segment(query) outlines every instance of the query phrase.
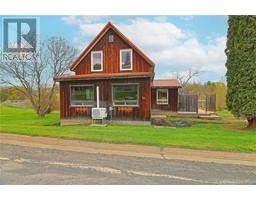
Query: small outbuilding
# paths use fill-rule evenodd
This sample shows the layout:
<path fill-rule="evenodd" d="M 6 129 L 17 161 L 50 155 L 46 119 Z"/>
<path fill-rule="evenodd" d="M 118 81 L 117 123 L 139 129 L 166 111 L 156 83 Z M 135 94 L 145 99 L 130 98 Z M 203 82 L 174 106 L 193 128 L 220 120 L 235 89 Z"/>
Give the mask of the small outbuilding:
<path fill-rule="evenodd" d="M 153 83 L 151 89 L 151 108 L 155 110 L 163 110 L 177 112 L 178 108 L 178 89 L 181 88 L 181 85 L 178 80 L 174 79 L 171 79 L 167 80 L 153 80 Z"/>

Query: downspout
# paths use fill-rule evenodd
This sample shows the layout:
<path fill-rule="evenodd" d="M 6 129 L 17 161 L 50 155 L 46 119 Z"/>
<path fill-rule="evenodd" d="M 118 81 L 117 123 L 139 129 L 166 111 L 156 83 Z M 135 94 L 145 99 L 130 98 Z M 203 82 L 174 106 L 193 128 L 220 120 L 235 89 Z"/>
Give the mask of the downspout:
<path fill-rule="evenodd" d="M 96 94 L 97 104 L 97 108 L 99 108 L 99 86 L 97 86 L 96 89 Z"/>

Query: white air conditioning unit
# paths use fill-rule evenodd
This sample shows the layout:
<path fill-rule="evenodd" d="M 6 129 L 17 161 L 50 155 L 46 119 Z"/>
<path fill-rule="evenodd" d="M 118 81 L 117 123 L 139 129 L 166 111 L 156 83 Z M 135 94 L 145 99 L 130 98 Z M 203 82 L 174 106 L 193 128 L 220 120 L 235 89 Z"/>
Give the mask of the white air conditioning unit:
<path fill-rule="evenodd" d="M 107 109 L 105 108 L 92 108 L 92 119 L 103 119 L 107 117 Z"/>

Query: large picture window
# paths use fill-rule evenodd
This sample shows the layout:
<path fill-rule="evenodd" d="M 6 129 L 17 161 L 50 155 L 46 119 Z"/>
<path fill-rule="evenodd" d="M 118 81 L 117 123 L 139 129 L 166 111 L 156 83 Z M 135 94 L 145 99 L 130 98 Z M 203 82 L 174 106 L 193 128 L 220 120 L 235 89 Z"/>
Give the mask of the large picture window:
<path fill-rule="evenodd" d="M 132 49 L 123 49 L 121 50 L 120 51 L 120 70 L 132 70 Z"/>
<path fill-rule="evenodd" d="M 168 104 L 168 89 L 157 89 L 157 104 Z"/>
<path fill-rule="evenodd" d="M 101 51 L 92 51 L 91 54 L 91 71 L 103 71 L 103 52 Z"/>
<path fill-rule="evenodd" d="M 113 85 L 112 89 L 113 93 L 113 99 L 112 99 L 114 107 L 115 106 L 138 106 L 138 85 L 136 84 L 127 84 L 125 85 Z"/>
<path fill-rule="evenodd" d="M 71 86 L 70 89 L 70 93 L 71 91 L 70 97 L 71 105 L 74 106 L 92 106 L 94 103 L 93 86 Z"/>

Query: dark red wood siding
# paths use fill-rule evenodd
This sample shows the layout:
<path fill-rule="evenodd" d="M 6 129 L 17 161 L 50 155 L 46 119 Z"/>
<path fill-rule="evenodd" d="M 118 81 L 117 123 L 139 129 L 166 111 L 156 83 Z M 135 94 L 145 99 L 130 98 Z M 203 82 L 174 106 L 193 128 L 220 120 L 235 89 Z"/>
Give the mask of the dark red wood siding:
<path fill-rule="evenodd" d="M 120 49 L 127 49 L 131 48 L 128 44 L 113 31 L 110 29 L 94 47 L 91 51 L 98 51 L 102 50 L 103 52 L 103 73 L 116 73 L 129 72 L 127 71 L 121 71 L 120 68 Z M 151 71 L 153 67 L 144 60 L 137 52 L 133 50 L 133 54 L 132 58 L 133 66 L 132 72 L 151 72 Z M 91 72 L 91 53 L 89 53 L 80 63 L 75 69 L 75 73 L 78 75 L 79 74 L 83 74 L 98 73 L 100 72 Z M 108 41 L 108 37 L 110 34 L 114 35 L 114 40 L 115 41 L 111 42 Z"/>
<path fill-rule="evenodd" d="M 151 93 L 152 99 L 151 97 L 152 109 L 166 110 L 173 111 L 177 112 L 175 111 L 177 111 L 178 103 L 178 89 L 176 88 L 169 88 L 168 91 L 168 100 L 169 100 L 167 105 L 158 105 L 157 102 L 156 88 L 153 88 Z"/>
<path fill-rule="evenodd" d="M 134 107 L 122 106 L 114 107 L 113 114 L 113 119 L 122 120 L 143 120 L 147 121 L 150 120 L 151 114 L 151 78 L 137 78 L 135 79 L 109 80 L 101 80 L 79 81 L 72 81 L 60 82 L 60 92 L 61 90 L 60 101 L 61 105 L 60 108 L 60 112 L 61 118 L 70 118 L 87 117 L 91 117 L 91 107 L 86 107 L 82 106 L 78 107 L 72 107 L 70 104 L 70 85 L 79 85 L 94 84 L 94 95 L 95 103 L 94 108 L 96 105 L 96 86 L 99 86 L 99 90 L 100 107 L 107 107 L 112 105 L 112 83 L 135 83 L 139 85 L 139 107 Z"/>

